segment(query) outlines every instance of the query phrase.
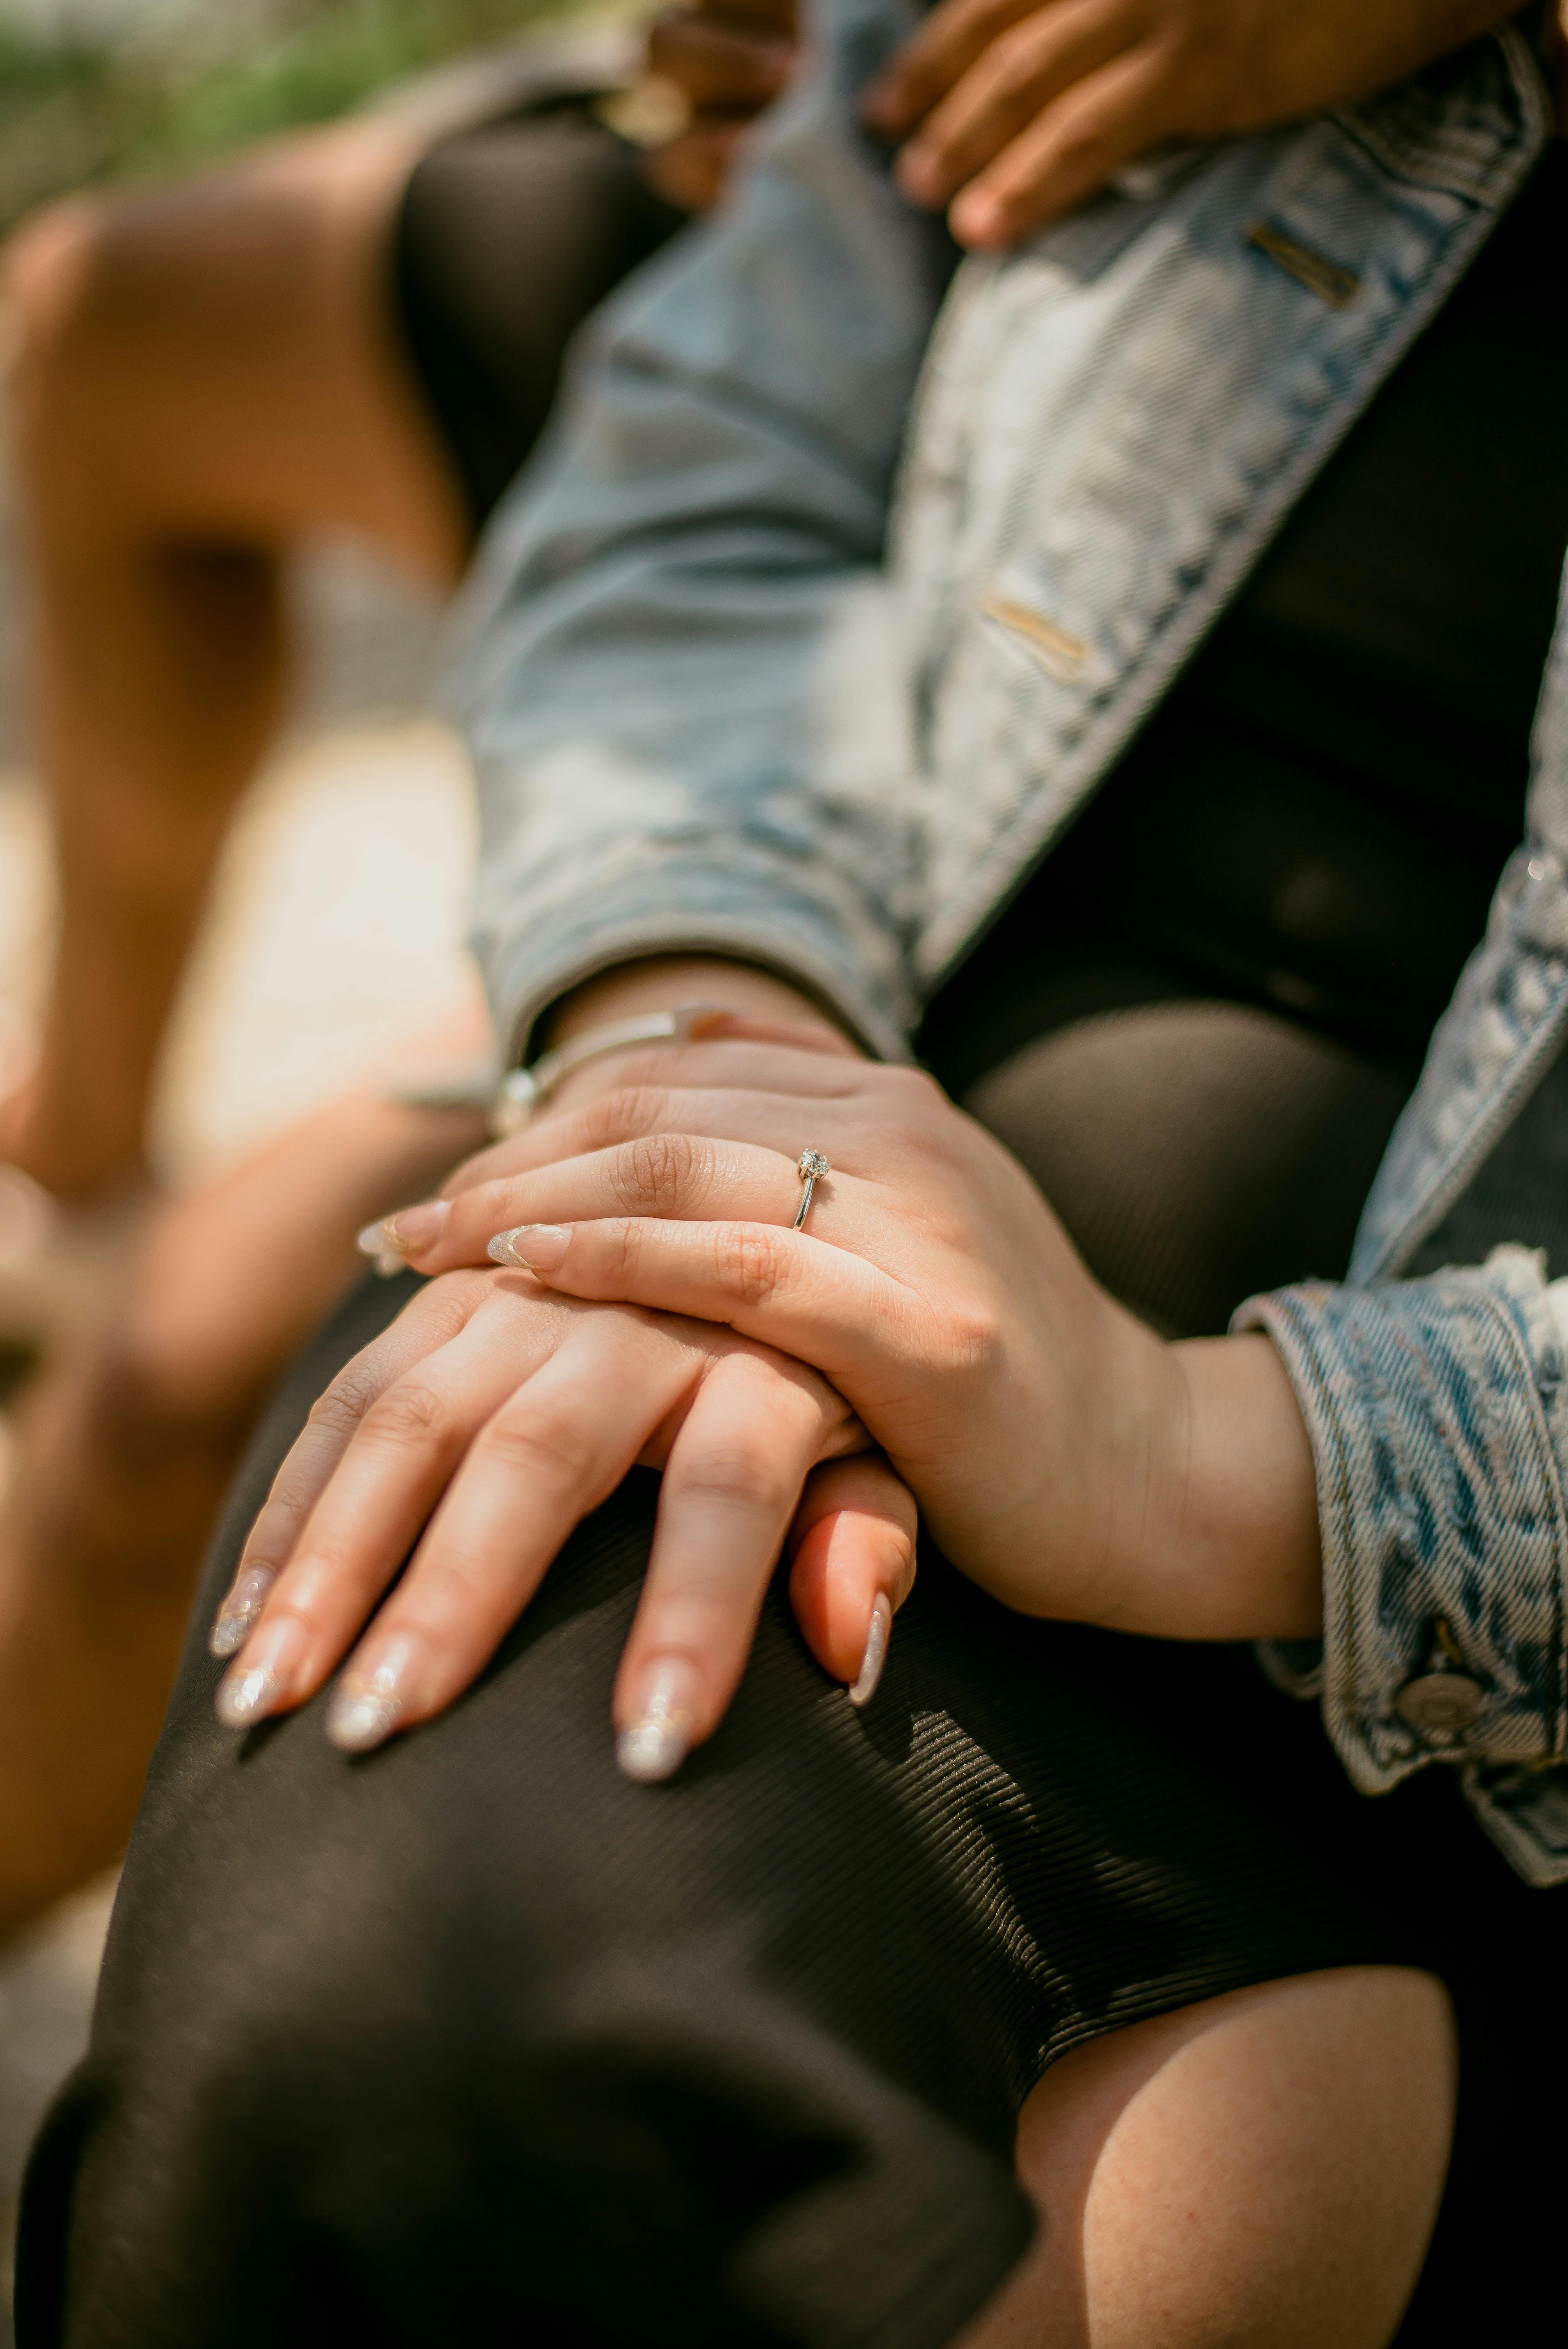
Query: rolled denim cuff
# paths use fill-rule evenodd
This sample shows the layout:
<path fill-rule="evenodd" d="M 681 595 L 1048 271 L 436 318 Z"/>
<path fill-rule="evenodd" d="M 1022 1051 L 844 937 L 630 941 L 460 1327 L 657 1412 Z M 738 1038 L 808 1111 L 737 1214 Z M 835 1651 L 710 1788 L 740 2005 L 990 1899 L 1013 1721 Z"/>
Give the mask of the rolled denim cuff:
<path fill-rule="evenodd" d="M 1367 1288 L 1307 1283 L 1248 1300 L 1232 1326 L 1269 1334 L 1291 1379 L 1315 1451 L 1324 1568 L 1324 1631 L 1319 1680 L 1310 1651 L 1272 1646 L 1263 1659 L 1273 1678 L 1304 1694 L 1319 1688 L 1326 1729 L 1355 1784 L 1382 1793 L 1433 1761 L 1457 1765 L 1483 1825 L 1532 1882 L 1568 1878 L 1568 1775 L 1552 1767 L 1568 1750 L 1564 1637 L 1568 1543 L 1563 1495 L 1568 1417 L 1560 1298 L 1548 1288 L 1541 1253 L 1507 1246 L 1484 1264 Z"/>
<path fill-rule="evenodd" d="M 749 857 L 727 840 L 723 857 L 665 853 L 645 838 L 629 865 L 621 856 L 584 862 L 565 887 L 481 909 L 474 943 L 490 995 L 498 1034 L 511 1061 L 529 1057 L 538 1019 L 563 993 L 620 963 L 660 954 L 710 954 L 766 968 L 802 989 L 877 1058 L 907 1061 L 913 1005 L 886 933 L 866 922 L 859 940 L 841 906 L 826 905 L 765 856 Z"/>

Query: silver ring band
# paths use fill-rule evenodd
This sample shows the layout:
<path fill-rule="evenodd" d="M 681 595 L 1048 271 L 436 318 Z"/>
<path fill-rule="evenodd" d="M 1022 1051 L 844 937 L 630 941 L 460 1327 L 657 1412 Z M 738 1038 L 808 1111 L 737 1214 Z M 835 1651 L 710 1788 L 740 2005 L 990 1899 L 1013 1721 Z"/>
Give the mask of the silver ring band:
<path fill-rule="evenodd" d="M 803 1151 L 798 1162 L 797 1171 L 803 1186 L 801 1199 L 791 1227 L 799 1231 L 803 1226 L 811 1201 L 816 1183 L 831 1172 L 830 1162 L 824 1154 L 812 1149 Z"/>

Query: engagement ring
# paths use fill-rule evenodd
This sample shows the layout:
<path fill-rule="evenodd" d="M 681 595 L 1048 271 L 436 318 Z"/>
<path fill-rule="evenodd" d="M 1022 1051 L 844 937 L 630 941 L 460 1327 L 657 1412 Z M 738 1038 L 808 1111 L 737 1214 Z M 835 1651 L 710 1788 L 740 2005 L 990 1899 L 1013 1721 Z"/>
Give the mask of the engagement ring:
<path fill-rule="evenodd" d="M 792 1227 L 798 1230 L 802 1227 L 811 1201 L 816 1182 L 831 1173 L 830 1163 L 825 1154 L 809 1148 L 801 1154 L 798 1163 L 798 1173 L 803 1185 L 802 1195 Z"/>

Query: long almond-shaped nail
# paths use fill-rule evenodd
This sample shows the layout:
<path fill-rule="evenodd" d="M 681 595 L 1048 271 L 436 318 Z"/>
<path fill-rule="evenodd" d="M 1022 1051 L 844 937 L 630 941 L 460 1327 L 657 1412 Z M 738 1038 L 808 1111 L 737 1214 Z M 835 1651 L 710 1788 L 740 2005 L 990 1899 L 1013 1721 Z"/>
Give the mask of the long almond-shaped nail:
<path fill-rule="evenodd" d="M 325 1723 L 328 1740 L 342 1752 L 354 1753 L 368 1752 L 385 1742 L 397 1726 L 404 1706 L 395 1692 L 377 1689 L 356 1679 L 346 1678 L 333 1696 Z"/>
<path fill-rule="evenodd" d="M 492 1261 L 523 1269 L 549 1272 L 559 1268 L 564 1258 L 571 1237 L 569 1228 L 550 1225 L 533 1225 L 516 1227 L 495 1235 L 488 1244 L 487 1253 Z"/>
<path fill-rule="evenodd" d="M 624 1776 L 649 1785 L 667 1779 L 677 1770 L 691 1748 L 698 1677 L 695 1665 L 684 1658 L 662 1659 L 648 1671 L 636 1715 L 616 1737 L 616 1760 Z"/>
<path fill-rule="evenodd" d="M 850 1702 L 859 1708 L 868 1704 L 875 1692 L 883 1671 L 891 1636 L 892 1611 L 891 1601 L 885 1593 L 880 1593 L 874 1601 L 860 1673 L 848 1693 Z"/>
<path fill-rule="evenodd" d="M 395 1269 L 400 1268 L 400 1260 L 429 1249 L 440 1237 L 451 1215 L 451 1203 L 443 1199 L 418 1203 L 366 1226 L 356 1236 L 356 1246 L 361 1253 L 377 1259 L 393 1257 Z"/>
<path fill-rule="evenodd" d="M 415 1653 L 415 1642 L 406 1635 L 393 1639 L 372 1668 L 353 1667 L 343 1675 L 329 1704 L 325 1723 L 326 1737 L 337 1749 L 348 1753 L 367 1753 L 384 1743 L 397 1726 L 407 1708 L 408 1673 Z"/>
<path fill-rule="evenodd" d="M 215 1658 L 225 1659 L 234 1654 L 243 1644 L 262 1611 L 277 1575 L 269 1568 L 254 1567 L 242 1569 L 220 1606 L 209 1636 L 209 1651 Z"/>
<path fill-rule="evenodd" d="M 286 1618 L 260 1628 L 220 1683 L 214 1701 L 216 1715 L 224 1727 L 245 1729 L 268 1717 L 288 1694 L 311 1637 L 306 1626 L 297 1619 Z"/>
<path fill-rule="evenodd" d="M 229 1673 L 221 1682 L 213 1703 L 218 1720 L 225 1728 L 242 1730 L 266 1717 L 273 1708 L 279 1691 L 278 1678 L 272 1667 L 266 1666 Z"/>

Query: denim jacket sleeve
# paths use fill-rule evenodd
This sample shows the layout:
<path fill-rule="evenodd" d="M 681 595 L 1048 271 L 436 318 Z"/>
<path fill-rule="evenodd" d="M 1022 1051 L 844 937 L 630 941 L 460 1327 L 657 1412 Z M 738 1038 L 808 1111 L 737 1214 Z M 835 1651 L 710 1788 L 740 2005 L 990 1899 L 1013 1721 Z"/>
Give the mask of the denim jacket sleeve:
<path fill-rule="evenodd" d="M 1283 1357 L 1306 1421 L 1315 1456 L 1325 1583 L 1322 1653 L 1274 1646 L 1264 1656 L 1274 1678 L 1301 1694 L 1321 1694 L 1326 1728 L 1356 1784 L 1379 1793 L 1433 1761 L 1456 1764 L 1476 1815 L 1521 1874 L 1540 1886 L 1568 1880 L 1568 1690 L 1564 1686 L 1568 1555 L 1563 1480 L 1568 1448 L 1564 1283 L 1548 1284 L 1542 1254 L 1511 1245 L 1495 1248 L 1485 1264 L 1364 1287 L 1305 1284 L 1248 1301 L 1235 1325 L 1266 1330 Z"/>
<path fill-rule="evenodd" d="M 825 0 L 802 84 L 766 129 L 730 207 L 710 227 L 688 233 L 612 301 L 578 354 L 565 423 L 497 518 L 472 586 L 456 696 L 480 776 L 482 827 L 476 941 L 504 1043 L 520 1050 L 540 1011 L 566 987 L 631 955 L 665 948 L 728 950 L 779 968 L 836 1008 L 874 1049 L 900 1055 L 913 1011 L 907 949 L 916 849 L 908 742 L 880 562 L 905 410 L 953 258 L 942 226 L 903 206 L 855 119 L 855 92 L 914 16 L 911 0 Z"/>

